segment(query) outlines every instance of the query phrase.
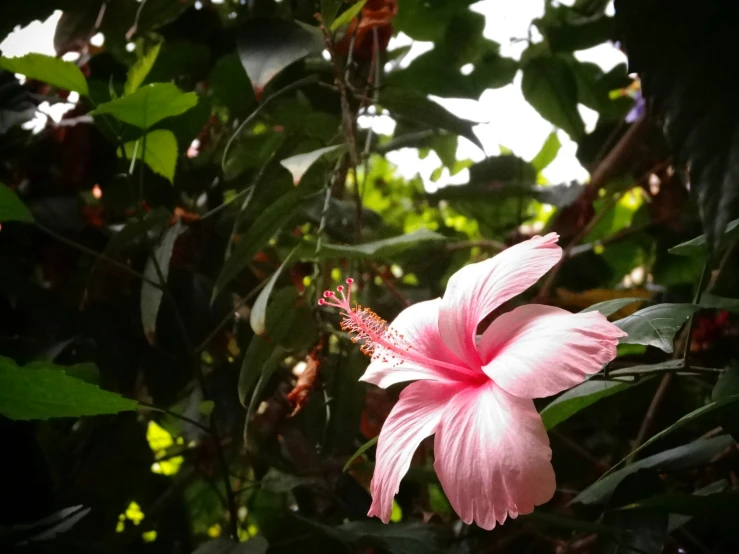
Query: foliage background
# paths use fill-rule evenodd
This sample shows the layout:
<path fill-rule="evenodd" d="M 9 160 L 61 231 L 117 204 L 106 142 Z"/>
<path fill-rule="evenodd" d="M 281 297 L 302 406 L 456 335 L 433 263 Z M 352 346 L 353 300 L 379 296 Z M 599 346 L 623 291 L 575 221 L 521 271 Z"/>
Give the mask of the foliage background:
<path fill-rule="evenodd" d="M 737 466 L 737 275 L 736 104 L 728 78 L 737 13 L 717 0 L 695 9 L 690 2 L 626 1 L 578 0 L 570 6 L 551 1 L 523 39 L 521 60 L 503 56 L 501 46 L 484 37 L 484 18 L 465 0 L 369 0 L 355 4 L 325 1 L 43 0 L 2 6 L 0 36 L 61 9 L 53 57 L 0 58 L 0 418 L 3 458 L 0 546 L 4 550 L 64 552 L 600 552 L 736 552 Z M 521 303 L 534 300 L 577 311 L 595 305 L 629 333 L 615 361 L 599 377 L 540 406 L 552 443 L 559 490 L 550 503 L 489 533 L 458 522 L 433 474 L 431 445 L 423 443 L 396 499 L 392 525 L 366 519 L 376 437 L 398 394 L 357 382 L 368 361 L 338 328 L 338 315 L 315 304 L 320 293 L 352 275 L 361 301 L 389 320 L 411 303 L 439 296 L 453 271 L 545 230 L 559 232 L 566 257 Z M 527 161 L 506 150 L 473 163 L 458 146 L 461 137 L 479 144 L 472 122 L 459 118 L 428 97 L 472 99 L 516 81 L 522 96 L 554 129 L 536 156 Z M 591 176 L 578 182 L 550 183 L 543 175 L 560 150 L 562 133 L 577 143 L 577 159 Z M 404 146 L 441 160 L 430 181 L 468 181 L 437 188 L 388 162 Z M 622 64 L 607 72 L 573 54 L 618 39 L 641 82 Z M 59 121 L 31 122 L 39 107 L 68 98 L 75 106 Z M 392 34 L 434 45 L 407 65 L 408 46 L 387 47 Z M 389 116 L 397 123 L 386 136 L 366 123 L 370 114 Z M 586 127 L 579 105 L 598 113 L 594 128 Z"/>

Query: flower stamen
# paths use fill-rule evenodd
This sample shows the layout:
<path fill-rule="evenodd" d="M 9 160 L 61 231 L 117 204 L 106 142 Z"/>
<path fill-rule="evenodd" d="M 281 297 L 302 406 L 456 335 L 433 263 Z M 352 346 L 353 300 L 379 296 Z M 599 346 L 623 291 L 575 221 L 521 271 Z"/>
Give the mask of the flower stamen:
<path fill-rule="evenodd" d="M 347 288 L 340 284 L 335 291 L 325 291 L 318 301 L 319 306 L 328 306 L 337 308 L 342 311 L 343 318 L 340 325 L 342 329 L 352 335 L 351 340 L 355 343 L 361 343 L 360 351 L 375 360 L 400 366 L 406 360 L 413 361 L 427 366 L 438 367 L 445 367 L 463 373 L 471 373 L 469 369 L 465 368 L 439 360 L 432 360 L 412 350 L 412 346 L 402 333 L 390 327 L 387 322 L 370 309 L 351 303 L 351 286 L 355 281 L 350 278 L 346 280 Z"/>

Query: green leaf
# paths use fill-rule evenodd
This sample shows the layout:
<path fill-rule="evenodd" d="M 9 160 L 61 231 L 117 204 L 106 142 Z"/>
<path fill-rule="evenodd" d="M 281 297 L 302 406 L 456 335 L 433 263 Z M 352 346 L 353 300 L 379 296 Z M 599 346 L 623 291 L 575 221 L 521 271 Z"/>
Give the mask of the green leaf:
<path fill-rule="evenodd" d="M 152 171 L 165 178 L 172 184 L 173 184 L 178 155 L 178 147 L 176 137 L 171 131 L 165 130 L 156 130 L 150 132 L 143 138 L 123 144 L 127 160 L 132 159 L 135 153 L 137 160 L 143 160 L 149 166 Z"/>
<path fill-rule="evenodd" d="M 582 310 L 581 313 L 597 311 L 607 317 L 617 312 L 626 306 L 636 302 L 644 302 L 648 300 L 644 298 L 619 298 L 600 302 Z"/>
<path fill-rule="evenodd" d="M 253 330 L 256 335 L 265 335 L 267 330 L 266 325 L 267 305 L 275 285 L 282 272 L 289 264 L 296 250 L 295 248 L 285 259 L 278 269 L 274 273 L 270 278 L 264 288 L 260 293 L 253 305 L 250 315 L 250 324 Z"/>
<path fill-rule="evenodd" d="M 148 129 L 163 119 L 182 114 L 195 106 L 198 102 L 198 95 L 194 92 L 185 93 L 172 83 L 155 83 L 143 86 L 130 95 L 101 104 L 90 113 L 94 115 L 109 114 L 124 122 L 144 129 Z"/>
<path fill-rule="evenodd" d="M 522 89 L 524 97 L 544 118 L 568 133 L 573 140 L 578 141 L 585 135 L 585 125 L 577 109 L 578 97 L 577 82 L 567 61 L 555 55 L 535 57 L 523 65 Z"/>
<path fill-rule="evenodd" d="M 620 342 L 628 344 L 639 344 L 656 347 L 667 353 L 673 353 L 673 342 L 676 334 L 683 325 L 698 308 L 691 304 L 658 304 L 643 309 L 625 318 L 614 322 L 617 326 L 627 333 L 628 337 L 623 337 Z"/>
<path fill-rule="evenodd" d="M 379 437 L 379 435 L 369 440 L 362 445 L 347 461 L 344 466 L 342 471 L 345 472 L 352 466 L 353 462 L 365 453 L 370 448 L 377 444 Z"/>
<path fill-rule="evenodd" d="M 408 234 L 381 240 L 355 245 L 322 244 L 319 257 L 323 259 L 337 257 L 383 259 L 395 256 L 422 243 L 442 241 L 447 240 L 444 236 L 426 229 L 422 229 Z"/>
<path fill-rule="evenodd" d="M 578 519 L 571 517 L 536 510 L 532 513 L 519 516 L 522 521 L 541 527 L 548 528 L 552 527 L 572 531 L 594 533 L 608 535 L 620 535 L 620 530 L 598 523 Z"/>
<path fill-rule="evenodd" d="M 124 94 L 129 95 L 135 92 L 145 80 L 153 66 L 159 54 L 162 43 L 158 43 L 153 46 L 142 56 L 135 63 L 130 69 L 128 73 L 127 79 L 124 85 Z"/>
<path fill-rule="evenodd" d="M 290 172 L 293 177 L 293 185 L 298 186 L 304 174 L 309 170 L 311 166 L 321 158 L 330 154 L 333 156 L 341 154 L 347 149 L 345 144 L 325 147 L 307 153 L 295 155 L 280 161 L 281 165 Z"/>
<path fill-rule="evenodd" d="M 253 18 L 238 29 L 237 46 L 239 57 L 253 86 L 257 99 L 261 98 L 264 89 L 270 81 L 286 67 L 312 53 L 323 51 L 325 45 L 319 29 L 299 24 L 295 21 L 273 18 Z"/>
<path fill-rule="evenodd" d="M 720 401 L 726 398 L 739 394 L 739 368 L 733 366 L 721 374 L 712 391 L 712 401 Z M 721 425 L 735 440 L 739 437 L 739 408 L 733 404 L 718 411 L 718 418 Z"/>
<path fill-rule="evenodd" d="M 0 68 L 15 73 L 23 74 L 26 78 L 42 81 L 55 87 L 87 96 L 89 92 L 87 82 L 81 70 L 73 63 L 58 58 L 36 53 L 29 53 L 22 57 L 12 58 L 0 57 Z"/>
<path fill-rule="evenodd" d="M 13 190 L 6 185 L 0 182 L 0 222 L 13 221 L 32 223 L 34 222 L 34 218 L 30 211 Z"/>
<path fill-rule="evenodd" d="M 159 244 L 154 251 L 154 258 L 149 257 L 144 270 L 144 276 L 150 280 L 165 286 L 168 278 L 170 261 L 176 240 L 187 229 L 178 219 L 175 224 L 166 231 Z M 163 293 L 162 288 L 156 287 L 147 281 L 143 281 L 141 293 L 141 319 L 144 333 L 149 343 L 154 344 L 156 335 L 156 324 Z M 157 263 L 161 272 L 162 281 L 157 270 Z"/>
<path fill-rule="evenodd" d="M 266 209 L 262 213 L 251 226 L 240 238 L 231 255 L 224 264 L 214 286 L 213 299 L 245 268 L 251 263 L 254 256 L 259 250 L 265 246 L 270 239 L 279 229 L 297 210 L 300 205 L 305 202 L 306 193 L 299 189 L 281 197 Z"/>
<path fill-rule="evenodd" d="M 117 394 L 103 390 L 66 374 L 63 367 L 48 363 L 43 367 L 38 363 L 32 368 L 21 368 L 12 359 L 0 357 L 0 414 L 13 420 L 30 420 L 117 413 L 136 409 L 137 402 L 124 398 Z"/>
<path fill-rule="evenodd" d="M 561 143 L 557 135 L 556 131 L 552 131 L 549 135 L 542 146 L 540 150 L 531 161 L 531 165 L 535 168 L 538 173 L 547 167 L 556 159 L 561 147 Z"/>
<path fill-rule="evenodd" d="M 381 99 L 382 106 L 389 110 L 394 117 L 431 129 L 442 129 L 466 138 L 483 150 L 482 144 L 473 131 L 473 122 L 459 118 L 448 111 L 440 105 L 423 95 L 413 91 L 388 88 L 382 92 Z"/>
<path fill-rule="evenodd" d="M 734 442 L 730 436 L 723 435 L 709 439 L 700 439 L 691 443 L 674 448 L 634 462 L 623 468 L 613 472 L 597 481 L 577 495 L 572 502 L 587 504 L 603 503 L 607 501 L 619 483 L 627 476 L 643 468 L 649 468 L 661 470 L 676 470 L 693 467 L 707 462 Z"/>
<path fill-rule="evenodd" d="M 707 239 L 705 234 L 677 245 L 667 250 L 672 254 L 683 256 L 708 256 Z M 731 240 L 739 237 L 739 218 L 728 223 L 722 236 L 719 243 L 725 244 Z"/>
<path fill-rule="evenodd" d="M 595 554 L 632 554 L 636 552 L 640 554 L 662 554 L 667 536 L 667 529 L 669 521 L 668 515 L 654 512 L 644 513 L 632 513 L 621 511 L 608 511 L 603 518 L 603 524 L 623 531 L 619 536 L 600 536 L 595 549 Z M 648 470 L 641 470 L 625 478 L 618 486 L 613 494 L 613 502 L 618 505 L 640 499 L 647 495 L 652 495 L 661 493 L 665 490 L 665 486 L 657 474 Z"/>
<path fill-rule="evenodd" d="M 357 16 L 364 6 L 367 0 L 359 0 L 353 4 L 347 9 L 330 25 L 330 29 L 332 32 L 337 30 L 340 27 L 348 23 Z"/>
<path fill-rule="evenodd" d="M 632 387 L 631 384 L 618 381 L 589 380 L 567 391 L 545 407 L 540 413 L 546 429 L 551 429 L 583 409 L 602 399 Z"/>

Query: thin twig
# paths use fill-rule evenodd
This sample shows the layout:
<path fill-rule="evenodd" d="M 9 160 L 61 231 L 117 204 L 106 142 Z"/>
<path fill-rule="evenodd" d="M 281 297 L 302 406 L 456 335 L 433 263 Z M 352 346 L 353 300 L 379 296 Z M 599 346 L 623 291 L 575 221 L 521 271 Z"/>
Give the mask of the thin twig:
<path fill-rule="evenodd" d="M 133 276 L 154 286 L 157 288 L 161 288 L 160 284 L 148 278 L 127 265 L 111 258 L 63 236 L 57 233 L 51 229 L 37 222 L 36 227 L 56 240 L 68 246 L 78 250 L 118 268 Z"/>
<path fill-rule="evenodd" d="M 164 297 L 171 308 L 176 325 L 183 341 L 187 347 L 189 356 L 191 360 L 193 372 L 202 394 L 204 400 L 211 400 L 200 360 L 200 354 L 196 351 L 178 306 L 168 286 L 154 249 L 149 244 L 150 258 L 157 274 Z M 230 516 L 229 522 L 231 535 L 234 540 L 238 540 L 238 511 L 230 480 L 227 461 L 217 428 L 215 411 L 220 410 L 220 405 L 214 402 L 214 410 L 209 419 L 210 434 L 213 438 L 225 488 Z M 145 144 L 142 151 L 139 186 L 139 194 L 143 195 L 144 183 Z M 132 178 L 137 157 L 135 150 L 128 173 L 129 185 Z M 137 215 L 141 218 L 141 206 L 143 198 L 140 196 L 137 203 Z"/>
<path fill-rule="evenodd" d="M 667 390 L 674 377 L 674 373 L 666 373 L 662 379 L 654 396 L 651 401 L 634 442 L 633 450 L 638 449 L 644 442 L 650 429 L 656 413 L 664 398 Z M 682 366 L 687 371 L 691 370 L 688 358 L 692 341 L 692 337 L 695 318 L 695 313 L 690 318 L 687 330 L 683 331 L 684 335 L 684 347 L 682 355 Z M 704 265 L 703 271 L 701 275 L 693 302 L 694 305 L 698 306 L 711 268 L 708 259 Z M 626 465 L 632 462 L 634 458 L 634 453 L 625 460 Z"/>
<path fill-rule="evenodd" d="M 194 426 L 212 436 L 212 430 L 208 427 L 188 417 L 173 411 L 153 405 L 149 403 L 141 401 L 137 401 L 138 404 L 150 410 L 157 411 L 186 422 Z"/>
<path fill-rule="evenodd" d="M 265 286 L 268 281 L 269 280 L 265 279 L 242 298 L 239 301 L 234 307 L 223 319 L 199 345 L 194 349 L 198 353 L 202 352 L 210 343 L 217 334 L 235 317 L 237 312 Z"/>
<path fill-rule="evenodd" d="M 229 139 L 224 149 L 221 162 L 221 169 L 224 171 L 227 155 L 233 142 L 243 129 L 249 124 L 275 99 L 291 91 L 299 88 L 308 84 L 314 83 L 318 81 L 318 76 L 314 75 L 300 79 L 286 86 L 268 97 L 242 122 Z"/>

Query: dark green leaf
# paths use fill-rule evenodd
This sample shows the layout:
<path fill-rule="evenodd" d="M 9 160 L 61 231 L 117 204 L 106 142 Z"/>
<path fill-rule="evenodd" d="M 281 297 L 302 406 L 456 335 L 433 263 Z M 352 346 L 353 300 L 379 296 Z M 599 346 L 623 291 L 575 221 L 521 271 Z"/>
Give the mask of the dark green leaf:
<path fill-rule="evenodd" d="M 36 106 L 30 94 L 18 81 L 12 73 L 6 71 L 0 70 L 0 98 L 2 98 L 0 105 L 0 135 L 2 135 L 14 127 L 22 124 L 32 119 L 36 111 Z"/>
<path fill-rule="evenodd" d="M 621 534 L 617 536 L 600 536 L 595 550 L 596 554 L 632 554 L 636 551 L 640 554 L 662 554 L 667 536 L 668 514 L 650 512 L 637 514 L 621 511 L 610 511 L 605 514 L 603 521 L 605 525 L 622 530 Z M 649 470 L 641 470 L 625 478 L 614 491 L 612 500 L 615 505 L 620 505 L 652 495 L 662 493 L 665 489 L 664 485 L 657 474 Z"/>
<path fill-rule="evenodd" d="M 549 43 L 553 51 L 572 51 L 586 49 L 597 46 L 613 38 L 615 27 L 613 18 L 601 14 L 585 16 L 578 10 L 568 6 L 547 4 L 544 16 L 539 19 L 535 19 L 534 23 Z"/>
<path fill-rule="evenodd" d="M 709 439 L 700 439 L 691 443 L 659 453 L 637 461 L 600 479 L 580 493 L 573 501 L 585 504 L 603 503 L 607 501 L 619 483 L 627 476 L 643 468 L 650 468 L 660 470 L 676 470 L 694 467 L 707 462 L 734 442 L 730 436 L 723 435 Z"/>
<path fill-rule="evenodd" d="M 473 131 L 473 122 L 459 118 L 448 111 L 440 105 L 421 94 L 406 90 L 392 89 L 382 90 L 381 103 L 395 118 L 432 129 L 442 129 L 466 138 L 482 149 L 482 145 Z"/>
<path fill-rule="evenodd" d="M 732 396 L 739 395 L 739 368 L 732 367 L 722 373 L 712 391 L 712 400 L 716 402 Z M 739 408 L 736 404 L 732 404 L 718 411 L 718 419 L 725 431 L 731 434 L 735 441 L 739 436 Z"/>
<path fill-rule="evenodd" d="M 251 263 L 253 257 L 297 210 L 300 205 L 305 201 L 306 193 L 299 189 L 281 197 L 264 211 L 240 238 L 230 257 L 225 262 L 216 280 L 213 293 L 213 299 L 245 268 Z"/>
<path fill-rule="evenodd" d="M 210 79 L 211 91 L 217 104 L 224 106 L 235 116 L 242 118 L 248 116 L 256 101 L 253 89 L 244 69 L 236 54 L 229 54 L 220 58 L 213 69 Z"/>
<path fill-rule="evenodd" d="M 172 83 L 156 83 L 141 87 L 132 94 L 101 104 L 91 114 L 109 114 L 126 123 L 142 128 L 147 129 L 164 119 L 181 114 L 195 106 L 198 102 L 198 96 L 195 92 L 185 93 Z"/>
<path fill-rule="evenodd" d="M 237 41 L 239 57 L 251 82 L 258 99 L 260 99 L 264 89 L 271 80 L 286 67 L 312 53 L 319 52 L 325 47 L 323 39 L 318 29 L 301 25 L 294 21 L 271 18 L 252 18 L 239 28 Z"/>
<path fill-rule="evenodd" d="M 339 10 L 343 3 L 343 0 L 321 0 L 320 4 L 321 6 L 321 14 L 324 25 L 329 28 L 331 27 L 334 21 Z"/>
<path fill-rule="evenodd" d="M 171 258 L 176 240 L 187 229 L 178 219 L 175 224 L 167 230 L 145 266 L 144 275 L 151 281 L 158 283 L 162 286 L 166 286 Z M 150 343 L 154 344 L 156 335 L 156 324 L 163 293 L 162 288 L 156 287 L 148 281 L 143 281 L 141 293 L 141 317 L 144 333 Z"/>
<path fill-rule="evenodd" d="M 358 0 L 347 9 L 338 17 L 335 20 L 330 26 L 330 30 L 335 31 L 343 25 L 347 24 L 355 17 L 356 17 L 364 6 L 367 0 Z"/>
<path fill-rule="evenodd" d="M 693 494 L 695 495 L 704 496 L 725 491 L 729 486 L 728 480 L 723 479 L 696 490 Z M 689 515 L 673 514 L 672 513 L 669 518 L 668 531 L 671 533 L 683 526 L 693 519 L 693 517 Z"/>
<path fill-rule="evenodd" d="M 17 221 L 31 223 L 35 222 L 33 216 L 26 206 L 18 197 L 16 193 L 5 184 L 0 183 L 0 222 L 11 221 Z"/>
<path fill-rule="evenodd" d="M 646 511 L 667 514 L 676 514 L 716 518 L 730 518 L 739 508 L 739 489 L 704 495 L 678 492 L 672 492 L 654 496 L 640 501 L 623 505 L 621 510 L 642 512 Z"/>
<path fill-rule="evenodd" d="M 62 367 L 49 363 L 42 367 L 39 363 L 32 368 L 21 368 L 12 359 L 0 357 L 0 414 L 14 420 L 31 420 L 106 414 L 135 410 L 137 406 L 136 402 L 67 375 Z"/>
<path fill-rule="evenodd" d="M 622 463 L 631 456 L 635 455 L 670 434 L 703 417 L 708 414 L 718 413 L 722 408 L 735 405 L 739 400 L 739 394 L 726 397 L 710 403 L 687 414 L 679 419 L 673 424 L 655 435 L 634 450 L 631 454 L 614 465 L 614 468 Z"/>
<path fill-rule="evenodd" d="M 318 480 L 314 477 L 302 477 L 282 472 L 273 467 L 269 469 L 261 480 L 261 488 L 266 491 L 277 494 L 287 493 L 300 486 L 315 484 Z"/>
<path fill-rule="evenodd" d="M 244 407 L 248 406 L 248 399 L 256 383 L 259 379 L 262 369 L 274 351 L 276 346 L 274 342 L 269 341 L 259 335 L 254 335 L 244 355 L 241 366 L 237 388 L 240 402 Z"/>
<path fill-rule="evenodd" d="M 569 134 L 572 139 L 576 141 L 580 140 L 585 134 L 585 128 L 584 123 L 577 109 L 578 97 L 577 82 L 567 61 L 555 55 L 546 57 L 534 57 L 524 64 L 523 68 L 522 91 L 527 101 L 546 119 Z"/>
<path fill-rule="evenodd" d="M 5 531 L 0 529 L 0 541 L 6 544 L 10 544 L 14 546 L 27 546 L 30 542 L 50 540 L 55 538 L 59 534 L 67 532 L 72 528 L 91 511 L 91 508 L 85 508 L 81 505 L 62 509 L 32 524 L 26 524 L 16 525 Z"/>
<path fill-rule="evenodd" d="M 192 554 L 266 554 L 269 545 L 266 539 L 259 534 L 245 541 L 239 542 L 223 537 L 218 538 L 204 543 L 197 548 Z"/>
<path fill-rule="evenodd" d="M 341 524 L 335 531 L 347 541 L 365 548 L 370 547 L 398 554 L 437 554 L 440 549 L 432 528 L 428 525 L 421 522 L 401 523 L 386 525 L 378 521 L 355 521 Z"/>
<path fill-rule="evenodd" d="M 137 160 L 143 160 L 149 166 L 152 171 L 165 178 L 173 184 L 178 155 L 177 139 L 171 131 L 165 130 L 150 131 L 144 138 L 125 143 L 124 148 L 127 159 L 132 159 L 135 155 Z"/>
<path fill-rule="evenodd" d="M 715 252 L 729 222 L 737 217 L 739 208 L 739 181 L 737 174 L 739 159 L 739 146 L 736 139 L 739 122 L 737 116 L 739 106 L 734 90 L 735 84 L 732 73 L 725 70 L 734 64 L 736 57 L 733 38 L 738 30 L 736 4 L 712 3 L 699 9 L 691 2 L 622 0 L 617 3 L 616 19 L 629 59 L 630 71 L 639 73 L 643 93 L 651 112 L 657 114 L 677 164 L 688 166 L 691 191 L 697 199 L 709 249 Z"/>
<path fill-rule="evenodd" d="M 303 176 L 315 162 L 324 157 L 330 155 L 333 157 L 342 154 L 346 149 L 346 145 L 334 145 L 315 150 L 307 153 L 295 155 L 280 161 L 281 165 L 290 172 L 293 177 L 293 185 L 298 186 Z"/>
<path fill-rule="evenodd" d="M 582 310 L 581 313 L 597 311 L 607 317 L 617 312 L 626 306 L 636 302 L 644 302 L 648 299 L 642 298 L 616 298 L 618 299 L 609 300 L 598 303 Z"/>
<path fill-rule="evenodd" d="M 22 74 L 28 78 L 45 82 L 55 87 L 66 90 L 76 92 L 82 95 L 88 95 L 87 81 L 81 71 L 74 63 L 65 61 L 61 59 L 36 53 L 29 53 L 22 57 L 14 58 L 0 57 L 0 68 L 15 73 Z"/>
<path fill-rule="evenodd" d="M 590 380 L 574 387 L 557 398 L 543 409 L 540 413 L 546 429 L 551 429 L 583 409 L 602 399 L 627 389 L 632 385 L 618 381 L 610 381 Z"/>
<path fill-rule="evenodd" d="M 629 335 L 622 338 L 620 342 L 628 344 L 640 344 L 657 347 L 667 353 L 673 353 L 673 342 L 676 334 L 683 325 L 698 308 L 691 304 L 658 304 L 643 309 L 623 319 L 617 321 L 614 323 Z"/>
<path fill-rule="evenodd" d="M 724 310 L 735 313 L 739 313 L 739 299 L 719 296 L 708 293 L 704 293 L 701 297 L 700 304 L 701 308 Z"/>
<path fill-rule="evenodd" d="M 669 253 L 682 256 L 704 256 L 708 254 L 706 234 L 704 234 L 669 249 Z M 739 237 L 739 218 L 728 223 L 723 234 L 723 238 L 720 238 L 720 243 L 724 244 L 731 240 Z"/>

